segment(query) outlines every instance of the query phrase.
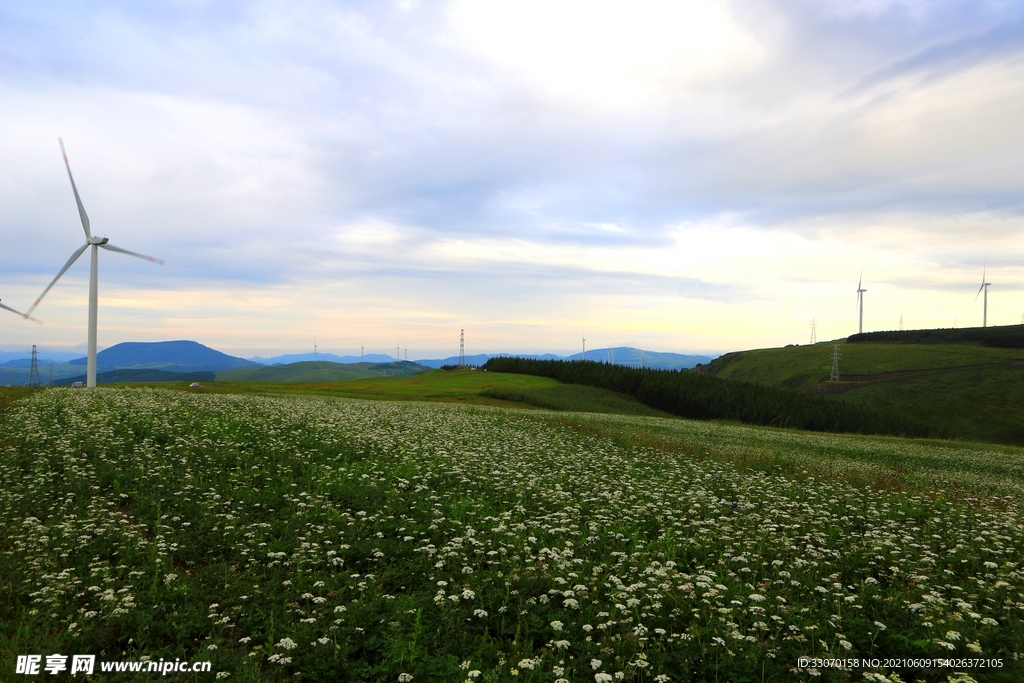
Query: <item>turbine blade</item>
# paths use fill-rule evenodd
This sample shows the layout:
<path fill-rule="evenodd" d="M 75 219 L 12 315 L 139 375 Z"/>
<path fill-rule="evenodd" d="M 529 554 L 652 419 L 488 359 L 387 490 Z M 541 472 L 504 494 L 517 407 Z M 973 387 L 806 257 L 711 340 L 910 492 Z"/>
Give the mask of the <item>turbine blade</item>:
<path fill-rule="evenodd" d="M 157 263 L 160 265 L 164 265 L 164 260 L 130 251 L 113 245 L 109 243 L 99 245 L 101 248 L 137 257 L 148 261 Z"/>
<path fill-rule="evenodd" d="M 90 245 L 88 242 L 77 249 L 62 268 L 28 310 L 25 316 L 29 317 L 34 310 L 45 296 L 61 277 Z"/>
<path fill-rule="evenodd" d="M 976 302 L 977 299 L 981 292 L 984 288 L 984 280 L 983 283 L 976 294 L 976 296 L 974 300 Z"/>
<path fill-rule="evenodd" d="M 2 308 L 12 312 L 24 318 L 32 321 L 37 323 L 41 325 L 43 323 L 38 320 L 20 312 L 4 304 L 0 303 L 0 308 Z"/>
<path fill-rule="evenodd" d="M 58 138 L 63 157 L 72 186 L 78 209 L 83 226 L 87 239 L 92 237 L 90 230 L 90 222 L 81 200 L 71 172 L 70 167 L 63 143 L 62 138 Z"/>

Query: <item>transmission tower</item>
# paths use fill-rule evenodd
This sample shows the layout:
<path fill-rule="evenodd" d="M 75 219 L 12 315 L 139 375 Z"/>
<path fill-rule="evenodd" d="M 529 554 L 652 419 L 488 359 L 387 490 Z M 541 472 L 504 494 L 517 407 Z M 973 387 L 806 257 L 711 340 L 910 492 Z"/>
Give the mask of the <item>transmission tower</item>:
<path fill-rule="evenodd" d="M 31 355 L 30 374 L 28 383 L 31 388 L 39 388 L 39 380 L 38 367 L 37 350 L 36 345 L 33 345 Z"/>
<path fill-rule="evenodd" d="M 836 381 L 840 381 L 839 366 L 840 353 L 839 349 L 839 345 L 834 345 L 833 356 L 833 361 L 832 368 L 829 380 L 831 382 Z"/>
<path fill-rule="evenodd" d="M 465 365 L 464 342 L 464 329 L 460 329 L 460 340 L 459 363 L 459 367 L 463 367 Z"/>
<path fill-rule="evenodd" d="M 810 339 L 810 344 L 812 345 L 816 343 L 816 318 L 812 317 L 810 325 L 811 332 Z"/>

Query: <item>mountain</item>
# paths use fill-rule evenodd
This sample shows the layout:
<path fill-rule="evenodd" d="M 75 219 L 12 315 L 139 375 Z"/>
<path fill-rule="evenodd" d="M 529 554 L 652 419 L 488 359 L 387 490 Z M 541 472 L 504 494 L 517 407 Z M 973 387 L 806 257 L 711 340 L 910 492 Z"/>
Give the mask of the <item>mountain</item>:
<path fill-rule="evenodd" d="M 27 358 L 21 358 L 10 360 L 4 363 L 0 363 L 0 367 L 4 368 L 21 369 L 29 369 L 31 366 L 31 357 Z M 64 362 L 48 358 L 37 358 L 37 364 L 39 368 L 44 368 L 48 366 L 61 364 Z"/>
<path fill-rule="evenodd" d="M 46 363 L 59 363 L 66 362 L 81 356 L 81 352 L 56 351 L 41 347 L 37 349 L 37 355 L 39 359 L 46 358 Z M 0 363 L 6 364 L 11 361 L 18 360 L 24 360 L 26 363 L 30 361 L 31 355 L 31 348 L 21 351 L 0 351 Z M 21 367 L 19 366 L 6 366 L 8 367 Z M 41 359 L 39 363 L 44 363 Z"/>
<path fill-rule="evenodd" d="M 193 341 L 181 340 L 161 342 L 124 342 L 101 351 L 97 355 L 97 364 L 99 372 L 117 369 L 156 369 L 168 372 L 188 373 L 195 372 L 212 372 L 242 368 L 259 367 L 257 363 L 225 354 Z M 74 365 L 86 366 L 88 360 L 84 357 L 69 361 Z"/>
<path fill-rule="evenodd" d="M 215 372 L 207 372 L 181 373 L 147 368 L 138 368 L 134 369 L 117 369 L 97 373 L 97 385 L 115 383 L 140 382 L 166 382 L 170 381 L 185 382 L 200 381 L 211 382 L 215 381 Z M 87 375 L 81 375 L 64 378 L 54 381 L 54 386 L 69 386 L 77 382 L 85 384 Z"/>
<path fill-rule="evenodd" d="M 668 370 L 687 369 L 695 367 L 699 364 L 706 364 L 714 360 L 712 356 L 682 354 L 667 352 L 657 352 L 638 349 L 631 347 L 616 347 L 590 350 L 586 351 L 586 360 L 604 362 L 632 367 L 639 367 Z M 583 353 L 563 357 L 564 360 L 583 360 Z"/>
<path fill-rule="evenodd" d="M 458 356 L 454 356 L 442 359 L 421 359 L 414 362 L 426 367 L 437 369 L 446 365 L 459 365 L 459 360 Z M 482 365 L 492 356 L 488 354 L 475 354 L 465 356 L 464 363 L 470 366 L 478 366 Z M 507 354 L 497 354 L 500 355 L 509 355 Z"/>
<path fill-rule="evenodd" d="M 711 362 L 714 356 L 692 355 L 663 352 L 654 352 L 628 347 L 616 347 L 590 350 L 586 352 L 586 359 L 599 362 L 606 362 L 633 367 L 644 367 L 658 369 L 686 369 Z M 518 354 L 500 353 L 467 355 L 464 361 L 466 365 L 481 366 L 490 358 L 511 356 L 537 360 L 582 360 L 582 353 L 565 356 L 560 356 L 553 354 Z M 457 365 L 459 361 L 457 355 L 442 359 L 419 359 L 414 362 L 421 365 L 436 369 L 446 365 Z"/>
<path fill-rule="evenodd" d="M 368 363 L 388 363 L 395 362 L 395 358 L 389 355 L 373 353 L 360 357 L 350 355 L 340 356 L 330 353 L 320 352 L 315 354 L 313 353 L 288 354 L 265 358 L 257 356 L 247 359 L 262 365 L 284 365 L 298 362 L 313 361 L 325 361 L 344 364 L 367 362 Z"/>

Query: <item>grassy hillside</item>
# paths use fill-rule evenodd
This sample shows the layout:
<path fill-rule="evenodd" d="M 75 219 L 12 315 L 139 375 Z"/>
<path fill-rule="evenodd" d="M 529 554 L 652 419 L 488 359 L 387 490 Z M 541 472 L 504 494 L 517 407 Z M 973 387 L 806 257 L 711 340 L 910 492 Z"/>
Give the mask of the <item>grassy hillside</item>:
<path fill-rule="evenodd" d="M 253 381 L 201 383 L 201 387 L 193 388 L 184 383 L 169 387 L 200 393 L 244 393 L 316 395 L 375 400 L 423 401 L 481 405 L 534 407 L 552 410 L 626 414 L 631 415 L 663 415 L 628 396 L 614 392 L 588 387 L 562 384 L 552 379 L 517 374 L 486 372 L 466 368 L 452 371 L 430 370 L 403 377 L 374 377 L 337 382 L 300 382 L 278 383 Z"/>
<path fill-rule="evenodd" d="M 840 406 L 820 398 L 749 382 L 731 381 L 699 373 L 632 368 L 588 361 L 537 360 L 524 358 L 502 357 L 490 359 L 484 369 L 496 372 L 518 373 L 556 379 L 567 384 L 583 385 L 623 393 L 652 408 L 674 415 L 693 419 L 737 421 L 748 424 L 789 427 L 816 431 L 942 437 L 947 436 L 943 430 L 921 425 L 888 413 L 860 406 Z"/>
<path fill-rule="evenodd" d="M 387 363 L 364 363 L 344 364 L 321 361 L 317 362 L 306 361 L 282 365 L 255 367 L 216 372 L 216 381 L 220 382 L 313 383 L 337 382 L 374 377 L 408 376 L 423 372 L 426 368 L 404 360 Z"/>
<path fill-rule="evenodd" d="M 629 395 L 589 386 L 559 383 L 553 386 L 534 387 L 521 389 L 494 388 L 481 391 L 481 396 L 550 410 L 617 414 L 628 415 L 642 415 L 670 417 L 667 413 L 648 407 Z M 523 376 L 500 373 L 487 373 L 509 377 Z"/>
<path fill-rule="evenodd" d="M 897 413 L 920 422 L 946 425 L 951 432 L 969 440 L 1024 444 L 1024 360 L 1008 365 L 977 366 L 878 381 L 850 383 L 841 398 L 846 401 Z"/>
<path fill-rule="evenodd" d="M 9 673 L 25 653 L 91 653 L 102 681 L 153 680 L 153 674 L 107 673 L 110 662 L 209 662 L 210 672 L 172 677 L 187 682 L 474 681 L 479 683 L 725 681 L 946 681 L 965 668 L 978 683 L 1021 681 L 1024 676 L 1024 531 L 1015 500 L 991 499 L 992 491 L 1019 491 L 1024 452 L 1018 447 L 964 458 L 944 444 L 887 438 L 826 435 L 645 417 L 607 417 L 423 403 L 184 393 L 150 389 L 53 390 L 14 402 L 0 426 L 0 661 Z M 845 482 L 843 458 L 857 454 L 921 469 L 927 496 Z M 737 467 L 715 456 L 732 447 L 786 460 L 798 451 L 830 456 L 832 471 Z M 793 671 L 801 656 L 847 659 L 848 668 Z M 991 667 L 934 664 L 936 658 L 998 660 Z"/>
<path fill-rule="evenodd" d="M 844 339 L 816 344 L 735 352 L 720 357 L 706 367 L 719 378 L 747 381 L 762 384 L 806 390 L 819 383 L 828 380 L 832 365 L 833 344 L 840 344 L 840 377 L 874 375 L 886 373 L 999 364 L 1024 360 L 1024 349 L 994 348 L 968 344 L 926 344 L 870 343 L 847 344 Z"/>
<path fill-rule="evenodd" d="M 710 363 L 708 370 L 720 378 L 752 382 L 838 398 L 855 404 L 873 407 L 916 422 L 942 428 L 960 437 L 977 440 L 1024 444 L 1024 349 L 987 347 L 977 343 L 912 344 L 886 342 L 849 344 L 839 341 L 813 345 L 754 350 L 728 354 Z M 840 383 L 828 383 L 832 362 L 832 349 L 835 342 L 840 344 Z"/>

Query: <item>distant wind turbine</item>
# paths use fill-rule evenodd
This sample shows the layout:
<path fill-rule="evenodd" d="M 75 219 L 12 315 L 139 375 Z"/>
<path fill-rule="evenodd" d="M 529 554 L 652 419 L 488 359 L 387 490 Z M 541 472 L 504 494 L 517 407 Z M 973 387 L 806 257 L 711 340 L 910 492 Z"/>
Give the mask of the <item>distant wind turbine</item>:
<path fill-rule="evenodd" d="M 67 169 L 86 238 L 85 244 L 76 250 L 51 282 L 28 310 L 26 316 L 30 315 L 48 292 L 88 247 L 92 247 L 91 256 L 88 323 L 87 378 L 87 387 L 92 388 L 96 386 L 96 371 L 97 363 L 96 356 L 97 334 L 98 292 L 98 248 L 130 255 L 163 265 L 163 260 L 133 252 L 110 244 L 107 237 L 94 237 L 91 233 L 89 220 L 73 179 L 62 139 L 58 138 L 64 161 Z"/>
<path fill-rule="evenodd" d="M 856 291 L 859 310 L 859 322 L 858 333 L 863 333 L 863 293 L 867 291 L 866 289 L 862 288 L 862 272 L 858 282 L 858 288 Z"/>
<path fill-rule="evenodd" d="M 987 288 L 992 284 L 986 281 L 987 265 L 987 258 L 983 267 L 983 276 L 981 285 L 975 298 L 975 302 L 980 294 L 984 291 L 983 304 L 983 327 L 987 327 Z"/>
<path fill-rule="evenodd" d="M 0 308 L 7 310 L 20 316 L 25 319 L 31 320 L 39 324 L 43 324 L 38 320 L 20 312 L 0 302 Z"/>
<path fill-rule="evenodd" d="M 586 347 L 585 345 L 586 343 L 585 332 L 582 338 L 582 349 L 583 347 L 582 356 L 582 360 L 586 361 L 585 360 L 585 351 Z"/>

